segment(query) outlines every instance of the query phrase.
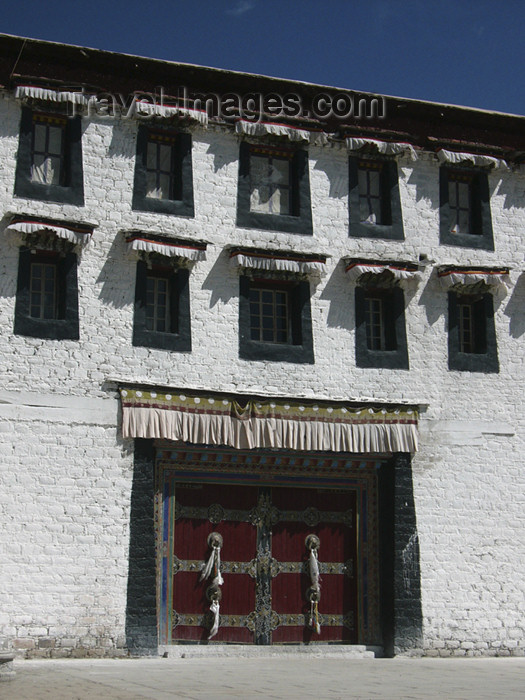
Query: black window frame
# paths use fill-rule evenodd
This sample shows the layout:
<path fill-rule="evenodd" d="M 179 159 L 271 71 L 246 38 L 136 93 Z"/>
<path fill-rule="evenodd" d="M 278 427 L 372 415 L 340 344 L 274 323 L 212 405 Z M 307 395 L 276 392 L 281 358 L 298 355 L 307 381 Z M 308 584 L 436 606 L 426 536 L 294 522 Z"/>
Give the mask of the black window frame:
<path fill-rule="evenodd" d="M 14 334 L 30 337 L 57 340 L 79 340 L 78 274 L 77 276 L 78 257 L 75 252 L 62 253 L 50 250 L 37 250 L 22 246 L 19 253 L 19 258 L 14 325 Z M 57 293 L 57 317 L 52 319 L 35 318 L 30 315 L 31 302 L 30 297 L 31 269 L 32 263 L 40 262 L 56 264 Z"/>
<path fill-rule="evenodd" d="M 149 264 L 143 260 L 138 260 L 136 270 L 135 298 L 132 342 L 133 346 L 181 352 L 191 352 L 191 320 L 190 315 L 189 268 Z M 146 304 L 147 282 L 148 276 L 164 277 L 169 281 L 170 293 L 170 308 L 171 326 L 176 330 L 168 332 L 148 330 L 146 319 Z"/>
<path fill-rule="evenodd" d="M 409 369 L 409 361 L 405 317 L 405 310 L 404 291 L 399 287 L 380 287 L 357 285 L 355 289 L 355 311 L 356 323 L 355 334 L 356 366 L 362 368 Z M 373 350 L 368 347 L 367 336 L 367 298 L 380 298 L 382 302 L 382 310 L 386 350 Z"/>
<path fill-rule="evenodd" d="M 448 291 L 448 370 L 490 373 L 499 373 L 499 364 L 494 316 L 494 304 L 493 295 L 489 292 L 476 294 L 463 290 Z M 474 352 L 461 352 L 460 311 L 460 305 L 470 303 L 473 309 Z"/>
<path fill-rule="evenodd" d="M 246 142 L 241 142 L 239 152 L 239 166 L 237 204 L 237 226 L 239 227 L 308 235 L 313 235 L 309 170 L 308 152 L 304 149 L 274 145 L 257 145 Z M 250 210 L 251 193 L 250 188 L 250 157 L 253 152 L 259 155 L 266 153 L 270 156 L 274 154 L 278 157 L 279 152 L 286 152 L 290 158 L 290 214 L 272 214 L 261 212 L 255 212 Z"/>
<path fill-rule="evenodd" d="M 350 156 L 348 165 L 349 171 L 349 236 L 393 240 L 404 240 L 404 230 L 399 185 L 397 160 L 387 158 L 366 158 L 355 156 Z M 373 224 L 361 221 L 360 206 L 359 173 L 361 163 L 370 163 L 371 167 L 380 165 L 380 183 L 382 222 Z"/>
<path fill-rule="evenodd" d="M 19 141 L 14 189 L 15 196 L 31 199 L 83 206 L 84 200 L 82 141 L 82 128 L 80 116 L 68 116 L 62 112 L 49 112 L 42 109 L 33 109 L 23 105 L 21 113 Z M 31 177 L 33 158 L 34 124 L 38 122 L 40 116 L 43 120 L 55 117 L 64 123 L 63 166 L 60 177 L 60 184 L 46 184 L 33 181 Z"/>
<path fill-rule="evenodd" d="M 239 358 L 246 360 L 262 360 L 303 364 L 315 364 L 314 355 L 310 295 L 310 284 L 309 280 L 289 279 L 283 279 L 271 277 L 241 275 L 239 279 Z M 250 291 L 251 287 L 264 288 L 264 286 L 274 289 L 281 289 L 288 292 L 290 331 L 291 343 L 282 343 L 257 341 L 251 339 Z"/>
<path fill-rule="evenodd" d="M 494 245 L 488 177 L 488 171 L 484 169 L 478 169 L 462 166 L 454 166 L 445 165 L 440 167 L 440 243 L 454 246 L 494 251 Z M 454 233 L 450 230 L 451 212 L 449 201 L 449 183 L 451 178 L 463 177 L 469 181 L 470 217 L 470 224 L 473 232 L 465 233 Z"/>
<path fill-rule="evenodd" d="M 193 170 L 192 163 L 192 135 L 188 133 L 165 128 L 158 126 L 154 127 L 138 124 L 132 207 L 133 210 L 166 214 L 187 217 L 194 217 Z M 173 151 L 172 155 L 173 169 L 173 199 L 159 199 L 152 197 L 147 197 L 147 152 L 150 136 L 156 134 L 173 140 Z"/>

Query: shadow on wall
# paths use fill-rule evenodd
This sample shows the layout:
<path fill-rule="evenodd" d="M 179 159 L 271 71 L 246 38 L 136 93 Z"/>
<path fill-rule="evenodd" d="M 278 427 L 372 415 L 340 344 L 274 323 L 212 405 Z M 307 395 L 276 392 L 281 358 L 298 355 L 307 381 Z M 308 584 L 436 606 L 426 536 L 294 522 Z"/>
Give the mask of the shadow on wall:
<path fill-rule="evenodd" d="M 210 309 L 220 302 L 226 304 L 233 298 L 238 298 L 239 292 L 239 276 L 235 270 L 230 266 L 230 255 L 228 249 L 223 249 L 220 253 L 203 283 L 202 288 L 203 289 L 211 292 L 210 303 Z"/>
<path fill-rule="evenodd" d="M 351 331 L 355 330 L 355 305 L 354 301 L 355 287 L 346 277 L 344 260 L 340 260 L 331 275 L 328 279 L 320 296 L 321 299 L 329 302 L 329 307 L 327 317 L 327 325 L 332 328 L 339 328 Z"/>
<path fill-rule="evenodd" d="M 136 257 L 127 256 L 127 246 L 124 237 L 121 233 L 115 236 L 97 279 L 97 283 L 101 285 L 100 294 L 100 300 L 105 304 L 114 308 L 119 309 L 133 305 L 135 296 Z"/>
<path fill-rule="evenodd" d="M 347 158 L 344 160 L 338 160 L 333 158 L 334 153 L 331 151 L 322 151 L 315 162 L 314 169 L 324 172 L 328 179 L 329 183 L 329 197 L 332 199 L 342 199 L 348 197 L 349 180 L 348 179 L 348 163 Z"/>
<path fill-rule="evenodd" d="M 505 315 L 510 318 L 509 325 L 510 335 L 514 338 L 520 338 L 525 332 L 525 316 L 523 312 L 525 305 L 525 273 L 522 273 L 516 283 L 504 311 Z"/>

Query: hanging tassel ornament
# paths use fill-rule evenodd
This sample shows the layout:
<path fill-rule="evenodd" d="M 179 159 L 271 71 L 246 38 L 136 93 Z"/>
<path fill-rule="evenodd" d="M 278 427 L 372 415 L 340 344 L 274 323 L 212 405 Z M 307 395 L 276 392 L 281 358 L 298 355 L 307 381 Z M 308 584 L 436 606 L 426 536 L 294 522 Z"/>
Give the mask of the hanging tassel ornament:
<path fill-rule="evenodd" d="M 207 598 L 210 603 L 210 611 L 213 617 L 213 621 L 208 638 L 209 640 L 216 635 L 219 628 L 220 614 L 220 601 L 222 596 L 222 592 L 220 588 L 224 582 L 220 569 L 221 564 L 220 555 L 220 551 L 223 544 L 223 537 L 218 533 L 213 532 L 208 536 L 207 541 L 208 545 L 212 550 L 201 573 L 200 582 L 213 577 L 212 583 L 208 587 L 206 591 Z"/>

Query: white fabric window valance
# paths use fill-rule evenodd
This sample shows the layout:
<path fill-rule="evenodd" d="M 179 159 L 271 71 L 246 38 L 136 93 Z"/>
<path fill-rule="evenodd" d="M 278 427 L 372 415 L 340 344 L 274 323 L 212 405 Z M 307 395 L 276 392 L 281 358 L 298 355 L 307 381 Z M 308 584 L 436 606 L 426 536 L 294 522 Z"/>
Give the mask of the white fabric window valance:
<path fill-rule="evenodd" d="M 369 453 L 416 452 L 418 445 L 417 424 L 418 420 L 417 409 L 407 407 L 391 408 L 365 407 L 357 408 L 339 403 L 318 403 L 279 399 L 250 399 L 243 404 L 225 395 L 197 395 L 185 392 L 161 393 L 131 389 L 121 389 L 122 413 L 122 432 L 124 438 L 146 438 L 176 440 L 197 444 L 224 445 L 240 449 L 271 448 L 298 450 Z"/>
<path fill-rule="evenodd" d="M 139 251 L 147 253 L 156 253 L 168 257 L 179 257 L 196 262 L 206 260 L 206 244 L 196 244 L 189 241 L 187 243 L 180 240 L 171 242 L 164 240 L 157 240 L 143 236 L 131 236 L 127 238 L 129 251 Z"/>
<path fill-rule="evenodd" d="M 504 168 L 508 168 L 506 161 L 491 156 L 475 154 L 463 152 L 458 152 L 442 149 L 437 152 L 438 160 L 442 163 L 457 164 L 466 163 L 470 163 L 475 166 L 483 167 Z"/>
<path fill-rule="evenodd" d="M 358 151 L 366 147 L 371 147 L 378 153 L 384 155 L 399 155 L 405 153 L 409 153 L 413 161 L 417 160 L 418 158 L 417 152 L 411 144 L 403 142 L 390 142 L 373 139 L 356 137 L 348 137 L 346 140 L 347 149 L 351 151 Z"/>
<path fill-rule="evenodd" d="M 288 125 L 268 122 L 255 122 L 244 120 L 238 120 L 235 125 L 236 133 L 255 137 L 268 135 L 283 136 L 294 142 L 300 141 L 304 141 L 315 144 L 322 145 L 328 143 L 328 138 L 327 134 L 321 131 L 312 131 Z"/>
<path fill-rule="evenodd" d="M 326 272 L 326 256 L 321 256 L 308 258 L 294 257 L 293 254 L 289 256 L 272 252 L 238 251 L 235 250 L 230 253 L 230 264 L 235 267 L 242 268 L 289 272 L 308 275 L 314 274 L 321 275 Z"/>
<path fill-rule="evenodd" d="M 380 274 L 386 271 L 391 272 L 396 279 L 402 280 L 419 279 L 421 273 L 416 264 L 408 264 L 388 262 L 389 263 L 367 261 L 359 262 L 348 261 L 345 271 L 350 280 L 355 281 L 365 273 Z"/>
<path fill-rule="evenodd" d="M 508 268 L 494 269 L 478 268 L 466 269 L 452 268 L 450 269 L 443 269 L 438 271 L 438 276 L 441 284 L 444 289 L 448 289 L 456 285 L 468 286 L 483 282 L 489 286 L 500 287 L 508 287 L 510 284 L 510 276 Z"/>
<path fill-rule="evenodd" d="M 92 231 L 87 229 L 85 230 L 78 229 L 73 226 L 70 227 L 64 224 L 54 224 L 32 220 L 19 220 L 11 223 L 6 227 L 6 231 L 10 231 L 23 234 L 44 233 L 49 232 L 54 234 L 59 238 L 66 240 L 76 245 L 85 246 L 89 241 L 91 237 Z"/>
<path fill-rule="evenodd" d="M 163 118 L 169 118 L 174 116 L 185 117 L 198 122 L 205 127 L 208 123 L 208 114 L 204 111 L 173 105 L 167 105 L 137 100 L 134 104 L 137 116 L 155 116 Z"/>
<path fill-rule="evenodd" d="M 87 105 L 92 97 L 79 92 L 63 91 L 49 89 L 36 86 L 18 86 L 15 91 L 15 98 L 20 99 L 30 98 L 48 101 L 58 103 L 62 103 L 67 102 L 82 105 Z"/>

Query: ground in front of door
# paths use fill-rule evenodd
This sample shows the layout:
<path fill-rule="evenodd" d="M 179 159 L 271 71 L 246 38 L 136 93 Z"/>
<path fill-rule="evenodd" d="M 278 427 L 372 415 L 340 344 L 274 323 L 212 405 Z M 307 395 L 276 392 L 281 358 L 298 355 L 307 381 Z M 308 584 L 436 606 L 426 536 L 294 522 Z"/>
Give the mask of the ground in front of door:
<path fill-rule="evenodd" d="M 0 683 L 0 698 L 7 700 L 91 700 L 101 698 L 105 700 L 175 700 L 223 700 L 235 698 L 276 698 L 284 700 L 344 698 L 354 700 L 413 700 L 441 699 L 454 700 L 492 700 L 496 698 L 522 698 L 525 685 L 525 658 L 412 659 L 408 658 L 382 659 L 286 658 L 253 659 L 231 658 L 84 660 L 52 660 L 16 661 L 16 678 Z"/>

